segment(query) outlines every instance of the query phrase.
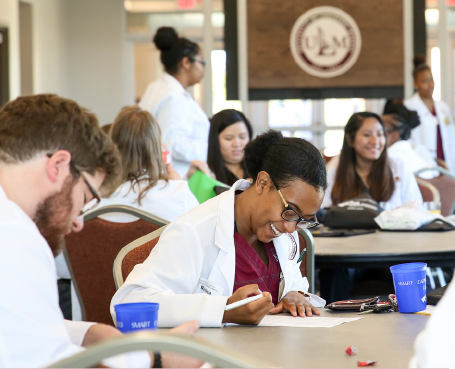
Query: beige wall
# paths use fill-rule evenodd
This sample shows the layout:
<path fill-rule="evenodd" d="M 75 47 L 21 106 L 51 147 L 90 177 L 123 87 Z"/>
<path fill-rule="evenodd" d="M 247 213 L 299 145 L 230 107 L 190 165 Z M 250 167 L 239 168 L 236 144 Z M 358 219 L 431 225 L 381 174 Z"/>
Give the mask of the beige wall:
<path fill-rule="evenodd" d="M 82 105 L 91 109 L 98 117 L 101 124 L 111 123 L 122 106 L 134 103 L 135 92 L 134 57 L 134 45 L 126 40 L 125 12 L 122 0 L 24 0 L 32 5 L 34 93 L 56 93 L 75 100 Z M 10 32 L 10 97 L 13 99 L 21 94 L 19 22 L 19 0 L 0 0 L 0 26 L 8 27 Z"/>

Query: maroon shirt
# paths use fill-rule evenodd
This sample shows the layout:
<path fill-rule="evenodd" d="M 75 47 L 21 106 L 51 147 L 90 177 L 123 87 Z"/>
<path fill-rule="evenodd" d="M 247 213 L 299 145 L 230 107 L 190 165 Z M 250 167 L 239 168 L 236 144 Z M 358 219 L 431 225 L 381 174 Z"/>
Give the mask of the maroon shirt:
<path fill-rule="evenodd" d="M 444 157 L 443 145 L 441 132 L 440 125 L 438 122 L 437 129 L 437 157 L 438 159 L 445 160 Z M 434 108 L 431 112 L 433 116 L 437 117 L 437 115 L 435 110 Z"/>
<path fill-rule="evenodd" d="M 239 288 L 251 284 L 257 284 L 260 290 L 264 292 L 266 291 L 271 294 L 273 303 L 276 305 L 278 302 L 278 298 L 281 270 L 278 257 L 272 241 L 263 245 L 266 249 L 269 259 L 269 267 L 267 268 L 265 264 L 256 252 L 238 232 L 234 231 L 234 238 L 236 257 L 235 277 L 233 293 Z"/>

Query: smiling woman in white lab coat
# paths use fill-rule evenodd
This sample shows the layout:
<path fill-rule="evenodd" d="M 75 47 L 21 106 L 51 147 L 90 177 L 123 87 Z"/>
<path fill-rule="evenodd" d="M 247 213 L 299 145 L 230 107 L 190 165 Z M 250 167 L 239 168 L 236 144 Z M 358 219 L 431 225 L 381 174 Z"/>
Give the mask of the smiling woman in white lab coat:
<path fill-rule="evenodd" d="M 405 166 L 403 161 L 397 158 L 389 158 L 387 154 L 384 127 L 382 120 L 377 114 L 366 112 L 360 112 L 352 115 L 345 127 L 345 135 L 341 154 L 329 162 L 327 168 L 328 186 L 322 207 L 328 207 L 354 198 L 364 193 L 370 194 L 373 199 L 379 203 L 384 210 L 397 208 L 407 202 L 415 200 L 422 202 L 422 197 L 413 173 Z"/>
<path fill-rule="evenodd" d="M 179 37 L 173 28 L 167 27 L 161 27 L 157 32 L 153 40 L 156 46 L 161 52 L 161 61 L 165 69 L 164 76 L 149 84 L 139 103 L 141 108 L 150 112 L 160 125 L 163 143 L 171 150 L 174 168 L 183 178 L 186 174 L 192 161 L 196 159 L 206 161 L 207 155 L 209 128 L 210 124 L 207 116 L 191 95 L 187 92 L 187 88 L 200 82 L 204 75 L 205 65 L 199 46 L 195 43 L 185 38 Z"/>
<path fill-rule="evenodd" d="M 446 103 L 442 101 L 437 101 L 433 100 L 434 82 L 430 68 L 425 62 L 425 57 L 416 56 L 414 59 L 415 68 L 413 72 L 414 84 L 417 91 L 412 98 L 405 101 L 406 108 L 417 112 L 421 122 L 420 126 L 414 129 L 411 134 L 412 141 L 416 144 L 422 144 L 430 151 L 435 159 L 442 160 L 446 163 L 449 170 L 455 175 L 455 128 L 452 113 Z"/>
<path fill-rule="evenodd" d="M 157 245 L 144 263 L 136 266 L 112 299 L 111 308 L 118 303 L 146 301 L 160 302 L 158 321 L 159 327 L 171 327 L 190 319 L 198 319 L 203 327 L 218 327 L 227 322 L 251 324 L 258 324 L 266 314 L 288 311 L 295 316 L 319 314 L 314 305 L 323 307 L 325 302 L 311 295 L 312 306 L 305 296 L 308 286 L 307 280 L 300 275 L 297 227 L 308 228 L 317 224 L 315 214 L 321 204 L 326 186 L 326 177 L 324 161 L 318 150 L 305 140 L 297 138 L 284 138 L 280 132 L 270 131 L 259 136 L 245 147 L 246 167 L 254 182 L 240 180 L 228 191 L 202 204 L 170 224 L 161 236 Z M 225 312 L 226 305 L 261 293 L 265 295 L 258 300 Z"/>

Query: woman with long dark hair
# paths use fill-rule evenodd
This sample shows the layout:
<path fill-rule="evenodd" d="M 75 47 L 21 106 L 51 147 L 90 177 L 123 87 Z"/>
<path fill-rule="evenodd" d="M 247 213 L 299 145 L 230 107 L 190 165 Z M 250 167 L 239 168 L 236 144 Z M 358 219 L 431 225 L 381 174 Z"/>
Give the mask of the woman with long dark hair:
<path fill-rule="evenodd" d="M 231 186 L 239 179 L 244 179 L 248 178 L 244 157 L 243 149 L 250 140 L 253 134 L 251 124 L 242 112 L 232 109 L 227 109 L 219 112 L 212 117 L 209 136 L 209 141 L 207 163 L 212 172 L 215 174 L 217 180 Z"/>
<path fill-rule="evenodd" d="M 416 200 L 422 202 L 422 197 L 413 173 L 407 168 L 401 160 L 388 158 L 386 147 L 386 139 L 383 121 L 379 115 L 369 112 L 360 112 L 352 115 L 345 127 L 345 134 L 342 149 L 339 157 L 332 159 L 327 166 L 328 188 L 322 207 L 327 207 L 352 199 L 366 192 L 385 209 L 392 209 L 400 206 L 409 201 Z"/>

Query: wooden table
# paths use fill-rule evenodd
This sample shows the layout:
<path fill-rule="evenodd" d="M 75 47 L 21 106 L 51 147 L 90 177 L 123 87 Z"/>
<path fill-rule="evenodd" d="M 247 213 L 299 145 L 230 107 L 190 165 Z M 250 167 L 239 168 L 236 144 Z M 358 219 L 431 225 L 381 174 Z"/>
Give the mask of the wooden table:
<path fill-rule="evenodd" d="M 375 233 L 349 237 L 315 237 L 315 263 L 317 268 L 352 267 L 388 267 L 395 264 L 418 261 L 425 262 L 431 267 L 455 266 L 455 232 L 389 232 L 379 231 Z"/>
<path fill-rule="evenodd" d="M 394 368 L 407 368 L 413 353 L 413 346 L 416 336 L 425 326 L 429 317 L 418 314 L 384 313 L 382 314 L 365 314 L 363 319 L 330 328 L 259 327 L 241 326 L 231 326 L 220 329 L 216 328 L 204 328 L 197 331 L 196 337 L 204 337 L 212 343 L 230 348 L 242 354 L 258 357 L 276 367 L 328 368 L 332 367 L 347 368 L 357 368 L 357 361 L 373 360 L 377 362 L 377 367 Z M 337 312 L 321 309 L 321 315 L 328 316 L 357 317 L 356 312 Z M 346 348 L 351 345 L 358 348 L 358 356 L 348 356 L 345 352 Z"/>

